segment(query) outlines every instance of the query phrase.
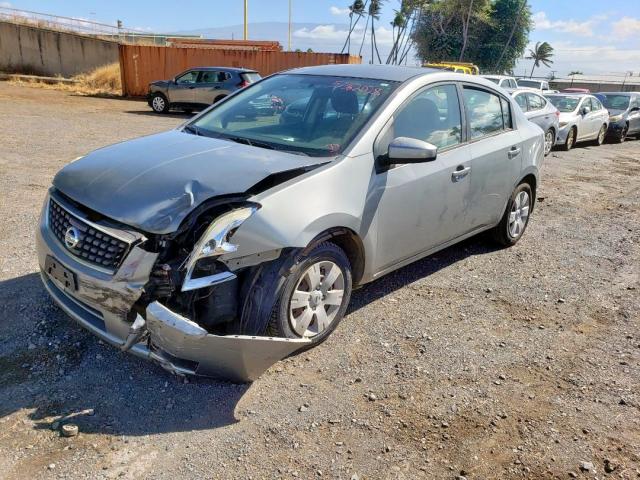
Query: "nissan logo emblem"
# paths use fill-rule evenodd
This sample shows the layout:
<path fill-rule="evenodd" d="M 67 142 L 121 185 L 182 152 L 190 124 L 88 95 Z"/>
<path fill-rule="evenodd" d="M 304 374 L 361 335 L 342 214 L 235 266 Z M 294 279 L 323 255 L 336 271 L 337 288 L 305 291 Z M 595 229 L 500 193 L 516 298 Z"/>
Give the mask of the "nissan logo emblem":
<path fill-rule="evenodd" d="M 64 238 L 64 242 L 66 246 L 70 249 L 74 248 L 79 244 L 80 240 L 80 233 L 75 227 L 71 226 L 66 230 Z"/>

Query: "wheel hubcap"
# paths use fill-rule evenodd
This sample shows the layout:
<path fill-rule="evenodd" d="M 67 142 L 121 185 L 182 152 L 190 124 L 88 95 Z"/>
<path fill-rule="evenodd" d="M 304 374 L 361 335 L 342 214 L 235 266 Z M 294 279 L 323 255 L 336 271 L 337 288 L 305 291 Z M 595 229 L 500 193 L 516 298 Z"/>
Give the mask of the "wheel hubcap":
<path fill-rule="evenodd" d="M 521 236 L 527 223 L 530 205 L 530 201 L 528 193 L 524 191 L 520 191 L 516 197 L 512 205 L 509 220 L 509 233 L 511 237 L 515 239 Z"/>
<path fill-rule="evenodd" d="M 545 155 L 549 153 L 551 150 L 553 143 L 553 136 L 552 132 L 547 132 L 545 136 Z"/>
<path fill-rule="evenodd" d="M 153 106 L 155 110 L 163 110 L 165 105 L 165 104 L 164 100 L 160 97 L 155 97 L 153 100 Z"/>
<path fill-rule="evenodd" d="M 301 337 L 313 337 L 321 333 L 329 327 L 334 321 L 342 304 L 345 285 L 344 275 L 338 265 L 330 261 L 321 261 L 310 266 L 301 276 L 290 299 L 289 308 L 289 318 L 290 324 L 295 333 Z"/>

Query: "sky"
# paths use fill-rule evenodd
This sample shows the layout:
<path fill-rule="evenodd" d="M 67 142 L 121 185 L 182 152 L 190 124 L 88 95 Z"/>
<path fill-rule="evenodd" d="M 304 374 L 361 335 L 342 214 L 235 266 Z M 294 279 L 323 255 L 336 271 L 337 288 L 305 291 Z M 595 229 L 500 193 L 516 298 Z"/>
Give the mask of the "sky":
<path fill-rule="evenodd" d="M 567 75 L 572 70 L 595 74 L 605 73 L 623 75 L 629 71 L 640 77 L 640 0 L 529 0 L 536 24 L 530 35 L 530 48 L 538 41 L 548 41 L 555 49 L 554 63 L 550 69 L 544 67 L 536 71 L 535 75 L 546 75 L 553 70 L 557 76 Z M 0 0 L 1 6 L 82 18 L 112 24 L 119 18 L 127 27 L 158 32 L 182 32 L 214 28 L 213 33 L 240 36 L 243 17 L 243 0 L 237 0 L 152 0 L 85 0 L 79 1 L 57 0 Z M 316 51 L 340 51 L 348 29 L 347 0 L 293 0 L 293 48 L 312 48 Z M 255 26 L 249 29 L 249 37 L 266 39 L 270 36 L 287 46 L 288 0 L 249 0 L 249 23 Z M 389 23 L 399 0 L 387 0 L 376 34 L 383 56 L 392 43 Z M 521 59 L 514 71 L 518 75 L 530 72 L 532 61 Z M 279 22 L 264 28 L 257 24 L 263 22 Z M 364 61 L 370 60 L 366 45 L 363 53 Z M 230 26 L 237 27 L 232 29 L 219 29 Z"/>

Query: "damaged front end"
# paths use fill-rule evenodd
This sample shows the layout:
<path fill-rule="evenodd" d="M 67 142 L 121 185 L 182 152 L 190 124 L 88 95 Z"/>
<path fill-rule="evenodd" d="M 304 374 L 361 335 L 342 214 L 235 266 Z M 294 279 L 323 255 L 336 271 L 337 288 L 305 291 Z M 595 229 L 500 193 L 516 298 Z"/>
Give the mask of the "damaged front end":
<path fill-rule="evenodd" d="M 214 199 L 196 208 L 176 232 L 169 234 L 145 234 L 109 221 L 98 214 L 82 207 L 53 189 L 47 199 L 38 231 L 38 252 L 44 286 L 64 311 L 99 337 L 123 350 L 154 361 L 173 373 L 211 376 L 241 382 L 254 380 L 274 363 L 309 344 L 307 339 L 275 338 L 264 336 L 272 304 L 267 301 L 257 301 L 252 288 L 264 265 L 282 260 L 291 257 L 278 250 L 235 260 L 228 265 L 220 257 L 236 250 L 231 237 L 240 224 L 255 212 L 259 205 L 248 202 L 245 197 L 231 197 Z M 111 253 L 122 246 L 123 252 L 121 261 L 111 269 L 95 263 L 111 261 Z M 79 232 L 81 238 L 93 240 L 89 245 L 73 245 L 73 235 Z M 271 292 L 259 298 L 277 298 Z M 109 243 L 115 237 L 118 244 Z M 57 210 L 51 210 L 52 201 Z"/>

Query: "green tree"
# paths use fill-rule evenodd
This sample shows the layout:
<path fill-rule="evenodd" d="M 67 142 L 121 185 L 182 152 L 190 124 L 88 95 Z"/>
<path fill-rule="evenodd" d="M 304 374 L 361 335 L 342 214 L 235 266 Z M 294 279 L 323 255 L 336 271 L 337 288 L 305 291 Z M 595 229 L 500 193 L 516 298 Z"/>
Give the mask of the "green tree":
<path fill-rule="evenodd" d="M 553 55 L 553 47 L 549 43 L 545 41 L 546 42 L 537 42 L 533 50 L 531 48 L 529 51 L 529 55 L 525 58 L 535 60 L 530 74 L 530 79 L 533 75 L 534 69 L 538 67 L 542 64 L 548 67 L 554 62 L 550 59 Z"/>
<path fill-rule="evenodd" d="M 532 22 L 530 9 L 526 0 L 441 0 L 426 3 L 423 7 L 421 15 L 413 34 L 418 57 L 425 61 L 467 61 L 475 63 L 484 71 L 506 72 L 513 69 L 517 60 L 524 52 Z"/>

